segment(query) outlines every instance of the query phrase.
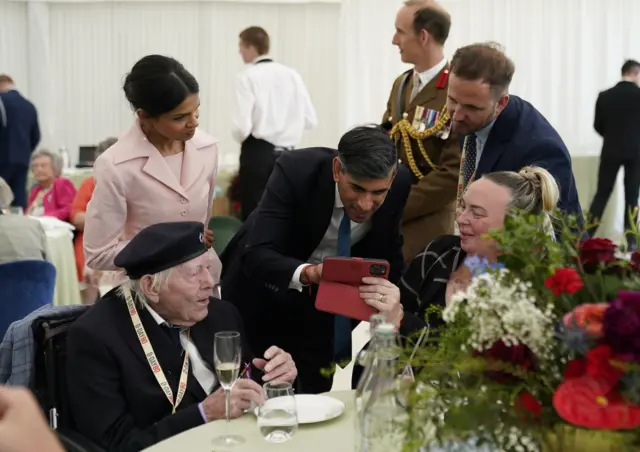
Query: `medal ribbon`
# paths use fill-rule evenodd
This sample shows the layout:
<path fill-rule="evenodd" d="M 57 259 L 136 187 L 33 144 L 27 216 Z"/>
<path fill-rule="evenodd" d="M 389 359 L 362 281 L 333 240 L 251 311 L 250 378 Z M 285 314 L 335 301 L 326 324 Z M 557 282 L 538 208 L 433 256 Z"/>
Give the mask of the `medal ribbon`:
<path fill-rule="evenodd" d="M 174 414 L 181 402 L 186 391 L 189 365 L 189 357 L 188 350 L 185 350 L 185 355 L 182 367 L 178 388 L 177 398 L 175 402 L 173 392 L 160 365 L 140 318 L 131 294 L 129 289 L 125 287 L 124 295 L 133 325 L 150 367 L 158 383 L 172 406 L 172 414 Z M 187 342 L 189 337 L 189 329 L 187 329 Z"/>

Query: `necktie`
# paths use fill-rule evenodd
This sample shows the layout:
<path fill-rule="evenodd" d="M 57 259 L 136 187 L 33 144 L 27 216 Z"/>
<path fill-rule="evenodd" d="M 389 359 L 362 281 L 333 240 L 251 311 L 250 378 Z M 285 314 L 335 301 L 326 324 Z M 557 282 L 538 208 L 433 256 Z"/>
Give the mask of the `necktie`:
<path fill-rule="evenodd" d="M 468 186 L 476 171 L 477 148 L 476 137 L 476 133 L 471 133 L 473 134 L 469 135 L 466 141 L 467 147 L 465 151 L 464 160 L 462 167 L 463 177 L 463 190 L 466 190 Z"/>
<path fill-rule="evenodd" d="M 334 358 L 337 364 L 351 359 L 352 351 L 351 337 L 352 331 L 352 324 L 351 319 L 343 316 L 336 315 L 334 326 Z M 343 257 L 350 257 L 351 253 L 351 226 L 349 218 L 345 211 L 338 230 L 337 251 L 338 256 Z"/>
<path fill-rule="evenodd" d="M 414 72 L 412 79 L 413 79 L 413 85 L 411 93 L 410 101 L 413 101 L 416 96 L 417 96 L 421 89 L 421 80 L 418 74 Z"/>
<path fill-rule="evenodd" d="M 167 324 L 163 324 L 162 327 L 165 332 L 169 337 L 176 347 L 181 351 L 183 351 L 182 342 L 181 344 L 180 336 L 181 328 L 173 327 Z"/>

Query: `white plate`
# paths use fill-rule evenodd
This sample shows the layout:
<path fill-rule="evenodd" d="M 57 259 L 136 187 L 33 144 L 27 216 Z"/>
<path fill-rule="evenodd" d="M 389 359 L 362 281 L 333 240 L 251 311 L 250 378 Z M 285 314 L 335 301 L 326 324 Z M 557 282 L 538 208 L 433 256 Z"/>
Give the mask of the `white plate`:
<path fill-rule="evenodd" d="M 322 422 L 336 418 L 343 414 L 345 410 L 345 404 L 341 401 L 328 396 L 318 395 L 295 395 L 298 421 L 299 424 L 308 424 Z M 275 398 L 268 401 L 270 407 L 278 405 L 279 398 Z M 257 417 L 259 408 L 255 408 L 254 413 Z"/>

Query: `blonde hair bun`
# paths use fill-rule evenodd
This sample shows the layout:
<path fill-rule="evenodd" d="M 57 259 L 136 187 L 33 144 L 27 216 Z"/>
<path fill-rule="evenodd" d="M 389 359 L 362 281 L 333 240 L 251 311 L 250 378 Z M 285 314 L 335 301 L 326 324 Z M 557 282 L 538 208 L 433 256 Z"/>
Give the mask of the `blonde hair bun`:
<path fill-rule="evenodd" d="M 520 170 L 518 174 L 532 185 L 540 201 L 541 208 L 542 212 L 550 213 L 554 211 L 559 200 L 560 194 L 558 185 L 554 177 L 544 168 L 536 166 L 526 166 Z"/>

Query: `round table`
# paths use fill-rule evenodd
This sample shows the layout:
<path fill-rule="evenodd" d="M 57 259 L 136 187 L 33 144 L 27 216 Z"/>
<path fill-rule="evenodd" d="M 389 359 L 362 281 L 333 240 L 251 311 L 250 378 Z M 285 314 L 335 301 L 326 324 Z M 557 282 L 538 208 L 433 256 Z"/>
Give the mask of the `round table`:
<path fill-rule="evenodd" d="M 255 415 L 247 413 L 241 417 L 231 421 L 228 427 L 225 420 L 209 423 L 192 429 L 170 438 L 146 449 L 146 452 L 174 452 L 178 451 L 201 452 L 253 452 L 257 451 L 264 452 L 272 451 L 285 452 L 352 452 L 355 448 L 355 423 L 354 414 L 355 396 L 354 391 L 338 391 L 324 394 L 344 402 L 346 406 L 345 412 L 339 417 L 333 420 L 314 424 L 299 425 L 298 430 L 288 442 L 280 444 L 273 444 L 268 442 L 260 435 Z M 213 448 L 211 443 L 214 438 L 227 433 L 241 435 L 246 439 L 245 444 L 232 448 Z"/>
<path fill-rule="evenodd" d="M 47 258 L 56 267 L 56 280 L 54 296 L 54 305 L 58 306 L 65 305 L 75 305 L 82 304 L 78 279 L 73 244 L 70 231 L 65 228 L 60 229 L 46 230 L 48 254 Z"/>

